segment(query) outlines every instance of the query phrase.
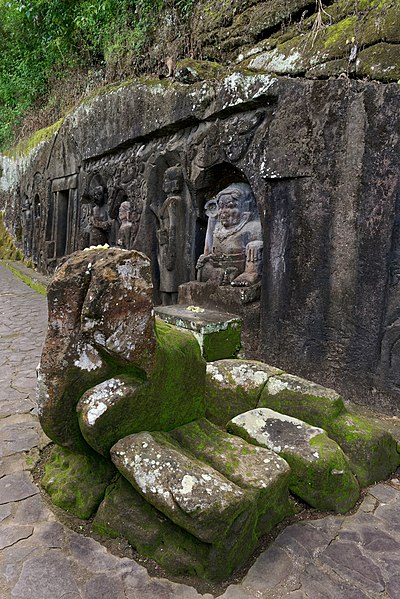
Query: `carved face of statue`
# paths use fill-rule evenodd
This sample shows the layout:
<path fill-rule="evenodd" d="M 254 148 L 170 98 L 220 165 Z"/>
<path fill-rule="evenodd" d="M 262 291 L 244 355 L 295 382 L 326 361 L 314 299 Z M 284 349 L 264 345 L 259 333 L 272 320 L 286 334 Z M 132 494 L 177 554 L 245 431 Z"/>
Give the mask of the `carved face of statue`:
<path fill-rule="evenodd" d="M 104 191 L 101 186 L 97 187 L 96 187 L 93 192 L 93 200 L 95 204 L 99 206 L 103 205 L 104 201 Z"/>
<path fill-rule="evenodd" d="M 240 200 L 229 194 L 225 195 L 221 194 L 218 199 L 219 213 L 219 218 L 220 222 L 224 227 L 228 228 L 236 226 L 240 222 L 242 214 L 242 208 Z"/>
<path fill-rule="evenodd" d="M 178 167 L 171 167 L 165 171 L 163 183 L 163 189 L 166 194 L 171 194 L 182 190 L 182 170 Z"/>

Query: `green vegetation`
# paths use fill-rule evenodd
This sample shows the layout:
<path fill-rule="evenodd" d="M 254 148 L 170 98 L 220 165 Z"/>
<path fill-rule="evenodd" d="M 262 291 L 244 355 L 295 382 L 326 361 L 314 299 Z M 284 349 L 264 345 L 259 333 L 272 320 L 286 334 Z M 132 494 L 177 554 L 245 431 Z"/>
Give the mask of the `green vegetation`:
<path fill-rule="evenodd" d="M 162 13 L 167 9 L 174 11 L 181 23 L 188 17 L 194 0 L 80 0 L 0 0 L 0 149 L 6 147 L 12 140 L 16 130 L 31 107 L 38 111 L 46 101 L 46 95 L 50 90 L 62 86 L 62 80 L 72 79 L 71 74 L 91 69 L 105 71 L 114 69 L 120 77 L 138 71 L 147 47 L 151 43 L 153 31 L 160 20 Z M 62 116 L 53 108 L 56 120 Z M 69 108 L 67 96 L 64 108 Z M 77 98 L 71 98 L 72 104 Z M 68 89 L 64 95 L 68 96 Z"/>

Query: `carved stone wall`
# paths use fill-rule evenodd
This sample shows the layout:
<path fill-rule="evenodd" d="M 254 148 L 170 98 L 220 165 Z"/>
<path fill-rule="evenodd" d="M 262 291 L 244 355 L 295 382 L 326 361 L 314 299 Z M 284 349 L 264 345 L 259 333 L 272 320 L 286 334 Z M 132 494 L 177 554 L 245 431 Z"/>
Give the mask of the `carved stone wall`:
<path fill-rule="evenodd" d="M 1 205 L 6 208 L 6 222 L 14 234 L 21 227 L 27 238 L 23 249 L 43 272 L 51 272 L 63 256 L 88 244 L 93 223 L 94 190 L 100 187 L 105 197 L 107 240 L 112 246 L 118 241 L 118 208 L 123 201 L 129 201 L 133 248 L 152 257 L 153 279 L 156 290 L 155 302 L 160 304 L 160 211 L 169 197 L 163 186 L 166 170 L 177 166 L 182 176 L 173 218 L 178 230 L 174 251 L 179 262 L 174 278 L 180 284 L 195 279 L 195 264 L 203 250 L 207 223 L 204 208 L 206 202 L 231 183 L 248 182 L 255 196 L 262 226 L 264 247 L 261 296 L 249 333 L 251 355 L 336 388 L 349 398 L 393 410 L 400 400 L 400 381 L 396 365 L 400 360 L 400 331 L 397 295 L 400 191 L 399 86 L 346 80 L 310 81 L 235 73 L 225 78 L 187 86 L 177 83 L 133 84 L 96 98 L 68 117 L 52 142 L 41 146 L 13 182 L 4 169 Z"/>

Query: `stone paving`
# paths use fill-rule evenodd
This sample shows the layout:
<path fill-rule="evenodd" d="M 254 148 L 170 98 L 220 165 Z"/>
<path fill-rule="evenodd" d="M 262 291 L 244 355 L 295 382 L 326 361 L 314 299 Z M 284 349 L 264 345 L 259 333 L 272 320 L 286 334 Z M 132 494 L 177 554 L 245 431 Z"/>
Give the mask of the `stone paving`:
<path fill-rule="evenodd" d="M 163 579 L 152 578 L 143 566 L 130 559 L 114 556 L 96 541 L 78 534 L 59 523 L 31 479 L 30 469 L 40 448 L 47 443 L 38 423 L 35 406 L 35 368 L 38 362 L 47 322 L 46 300 L 0 265 L 0 599 L 190 599 L 198 597 L 213 599 L 214 595 L 198 593 L 193 587 Z M 349 516 L 330 515 L 317 520 L 308 520 L 288 526 L 267 550 L 260 555 L 240 584 L 230 585 L 220 597 L 230 599 L 400 599 L 400 484 L 395 477 L 391 483 L 382 483 L 370 488 L 356 513 Z"/>

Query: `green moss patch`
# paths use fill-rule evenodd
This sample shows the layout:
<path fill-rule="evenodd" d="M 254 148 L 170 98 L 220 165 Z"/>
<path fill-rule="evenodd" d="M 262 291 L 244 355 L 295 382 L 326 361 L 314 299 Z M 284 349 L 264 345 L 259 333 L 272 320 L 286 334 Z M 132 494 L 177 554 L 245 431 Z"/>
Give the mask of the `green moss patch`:
<path fill-rule="evenodd" d="M 390 433 L 366 419 L 346 413 L 331 422 L 327 430 L 329 436 L 337 442 L 349 459 L 351 467 L 362 487 L 384 480 L 400 465 L 400 456 L 397 450 L 397 443 Z"/>
<path fill-rule="evenodd" d="M 204 399 L 205 371 L 206 364 L 201 355 L 199 345 L 191 333 L 180 330 L 157 319 L 155 329 L 157 342 L 155 364 L 154 370 L 146 381 L 124 374 L 114 375 L 114 380 L 118 386 L 119 392 L 108 389 L 110 381 L 106 381 L 87 391 L 77 407 L 80 428 L 85 439 L 95 450 L 104 455 L 108 455 L 110 448 L 120 439 L 130 434 L 143 431 L 166 431 L 203 416 L 205 412 Z M 101 411 L 97 411 L 101 402 Z"/>
<path fill-rule="evenodd" d="M 43 487 L 50 496 L 54 504 L 82 519 L 89 518 L 96 510 L 103 498 L 106 489 L 115 473 L 112 463 L 97 455 L 84 455 L 73 453 L 58 446 L 54 446 L 45 468 L 45 473 L 41 483 Z"/>
<path fill-rule="evenodd" d="M 287 374 L 283 374 L 271 378 L 263 389 L 258 403 L 258 407 L 262 407 L 269 408 L 276 411 L 299 419 L 311 425 L 320 427 L 326 430 L 330 423 L 334 421 L 340 414 L 346 412 L 342 398 L 333 390 L 314 383 L 293 375 Z"/>
<path fill-rule="evenodd" d="M 239 486 L 253 491 L 257 512 L 256 534 L 258 537 L 269 532 L 279 522 L 293 513 L 288 494 L 288 483 L 290 470 L 287 463 L 274 453 L 267 450 L 247 443 L 241 439 L 222 431 L 204 418 L 175 429 L 167 436 L 173 439 L 182 447 L 200 460 L 208 464 L 227 478 Z"/>
<path fill-rule="evenodd" d="M 0 260 L 7 260 L 18 261 L 23 259 L 23 255 L 20 249 L 15 246 L 15 243 L 13 238 L 4 225 L 3 215 L 0 211 Z"/>

